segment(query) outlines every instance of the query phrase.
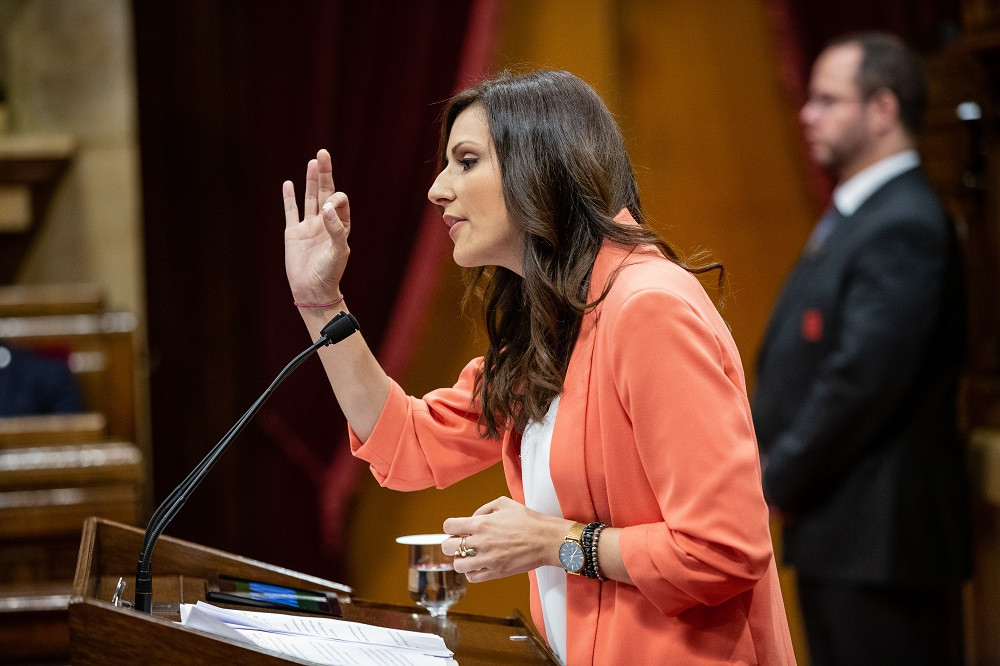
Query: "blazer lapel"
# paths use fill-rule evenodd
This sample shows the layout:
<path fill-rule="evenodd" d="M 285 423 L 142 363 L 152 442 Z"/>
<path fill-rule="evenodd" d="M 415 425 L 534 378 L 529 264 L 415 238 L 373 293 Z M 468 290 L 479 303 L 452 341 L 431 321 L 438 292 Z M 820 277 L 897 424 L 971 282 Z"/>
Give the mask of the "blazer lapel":
<path fill-rule="evenodd" d="M 502 447 L 502 456 L 505 463 L 503 467 L 506 480 L 511 498 L 523 504 L 525 503 L 520 452 L 521 444 L 521 433 L 508 429 L 504 435 Z"/>
<path fill-rule="evenodd" d="M 592 522 L 594 518 L 585 459 L 585 437 L 587 418 L 587 400 L 594 347 L 596 312 L 585 315 L 570 361 L 554 426 L 550 452 L 550 471 L 563 516 L 579 522 Z"/>
<path fill-rule="evenodd" d="M 563 516 L 574 521 L 588 523 L 597 520 L 590 479 L 600 474 L 600 468 L 591 473 L 587 466 L 589 420 L 597 421 L 600 406 L 589 401 L 591 377 L 594 371 L 597 331 L 603 306 L 603 302 L 584 316 L 569 364 L 553 432 L 550 457 L 550 471 Z M 567 576 L 567 663 L 592 663 L 596 638 L 600 588 L 582 576 Z M 615 269 L 628 258 L 629 250 L 606 243 L 598 254 L 591 277 L 588 299 L 591 303 L 600 296 Z"/>
<path fill-rule="evenodd" d="M 550 456 L 550 470 L 563 516 L 579 522 L 590 522 L 596 520 L 594 505 L 586 461 L 586 434 L 588 430 L 588 408 L 596 411 L 597 405 L 587 404 L 594 361 L 597 329 L 603 303 L 584 315 L 567 371 L 562 396 L 554 425 Z M 588 299 L 591 303 L 600 296 L 614 271 L 629 255 L 629 251 L 607 243 L 600 251 L 596 259 L 588 292 Z"/>

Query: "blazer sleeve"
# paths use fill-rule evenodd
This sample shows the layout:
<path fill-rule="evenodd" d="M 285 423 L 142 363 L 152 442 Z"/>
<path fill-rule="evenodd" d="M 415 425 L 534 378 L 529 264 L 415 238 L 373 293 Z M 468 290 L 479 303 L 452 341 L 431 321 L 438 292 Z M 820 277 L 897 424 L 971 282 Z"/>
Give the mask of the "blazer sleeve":
<path fill-rule="evenodd" d="M 768 510 L 763 498 L 756 444 L 738 354 L 720 319 L 714 325 L 684 298 L 664 289 L 647 289 L 630 296 L 618 313 L 612 329 L 614 374 L 617 390 L 633 424 L 635 444 L 644 472 L 655 495 L 662 520 L 623 527 L 619 543 L 624 564 L 637 588 L 664 614 L 676 615 L 696 605 L 717 605 L 751 588 L 765 574 L 773 558 L 768 523 Z"/>
<path fill-rule="evenodd" d="M 443 488 L 501 461 L 502 443 L 498 440 L 479 437 L 478 412 L 472 400 L 475 378 L 482 361 L 481 356 L 467 364 L 454 386 L 433 391 L 420 398 L 408 396 L 396 382 L 392 382 L 389 395 L 371 435 L 364 443 L 349 426 L 350 445 L 353 454 L 369 463 L 371 471 L 382 486 L 403 491 L 416 490 L 432 487 Z"/>
<path fill-rule="evenodd" d="M 835 481 L 873 444 L 877 432 L 896 409 L 929 351 L 927 347 L 940 307 L 948 251 L 946 235 L 929 223 L 903 222 L 886 226 L 863 243 L 846 279 L 835 347 L 818 369 L 817 375 L 791 426 L 775 439 L 769 450 L 764 472 L 764 485 L 768 500 L 784 510 L 794 512 L 810 499 L 815 490 Z"/>

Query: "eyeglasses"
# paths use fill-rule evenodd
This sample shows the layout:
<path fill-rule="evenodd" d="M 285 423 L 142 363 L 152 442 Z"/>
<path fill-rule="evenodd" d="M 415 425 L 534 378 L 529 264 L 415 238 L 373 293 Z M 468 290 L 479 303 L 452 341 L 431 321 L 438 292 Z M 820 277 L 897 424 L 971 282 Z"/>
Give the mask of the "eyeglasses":
<path fill-rule="evenodd" d="M 821 94 L 817 93 L 809 96 L 804 106 L 813 108 L 820 111 L 826 111 L 837 105 L 844 104 L 865 103 L 867 100 L 857 97 L 838 96 L 827 94 Z"/>

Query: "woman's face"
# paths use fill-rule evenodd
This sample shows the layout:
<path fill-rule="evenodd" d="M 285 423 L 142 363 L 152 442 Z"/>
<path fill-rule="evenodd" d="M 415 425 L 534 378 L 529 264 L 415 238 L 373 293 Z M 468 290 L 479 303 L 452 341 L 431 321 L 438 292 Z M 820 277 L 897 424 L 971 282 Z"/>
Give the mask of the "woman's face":
<path fill-rule="evenodd" d="M 481 105 L 474 104 L 461 112 L 455 120 L 448 139 L 446 155 L 447 163 L 430 188 L 428 195 L 431 202 L 441 207 L 448 232 L 454 243 L 453 257 L 458 265 L 465 267 L 495 265 L 504 267 L 522 276 L 523 235 L 510 221 L 505 205 L 502 189 L 500 167 L 496 155 L 485 113 Z"/>

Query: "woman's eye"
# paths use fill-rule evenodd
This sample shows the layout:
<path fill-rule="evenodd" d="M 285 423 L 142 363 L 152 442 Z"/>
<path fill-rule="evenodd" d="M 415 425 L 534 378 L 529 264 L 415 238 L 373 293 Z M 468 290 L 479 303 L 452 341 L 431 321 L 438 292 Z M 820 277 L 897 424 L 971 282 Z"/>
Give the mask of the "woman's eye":
<path fill-rule="evenodd" d="M 478 162 L 478 158 L 474 157 L 466 157 L 459 161 L 463 166 L 463 171 L 467 171 Z"/>

